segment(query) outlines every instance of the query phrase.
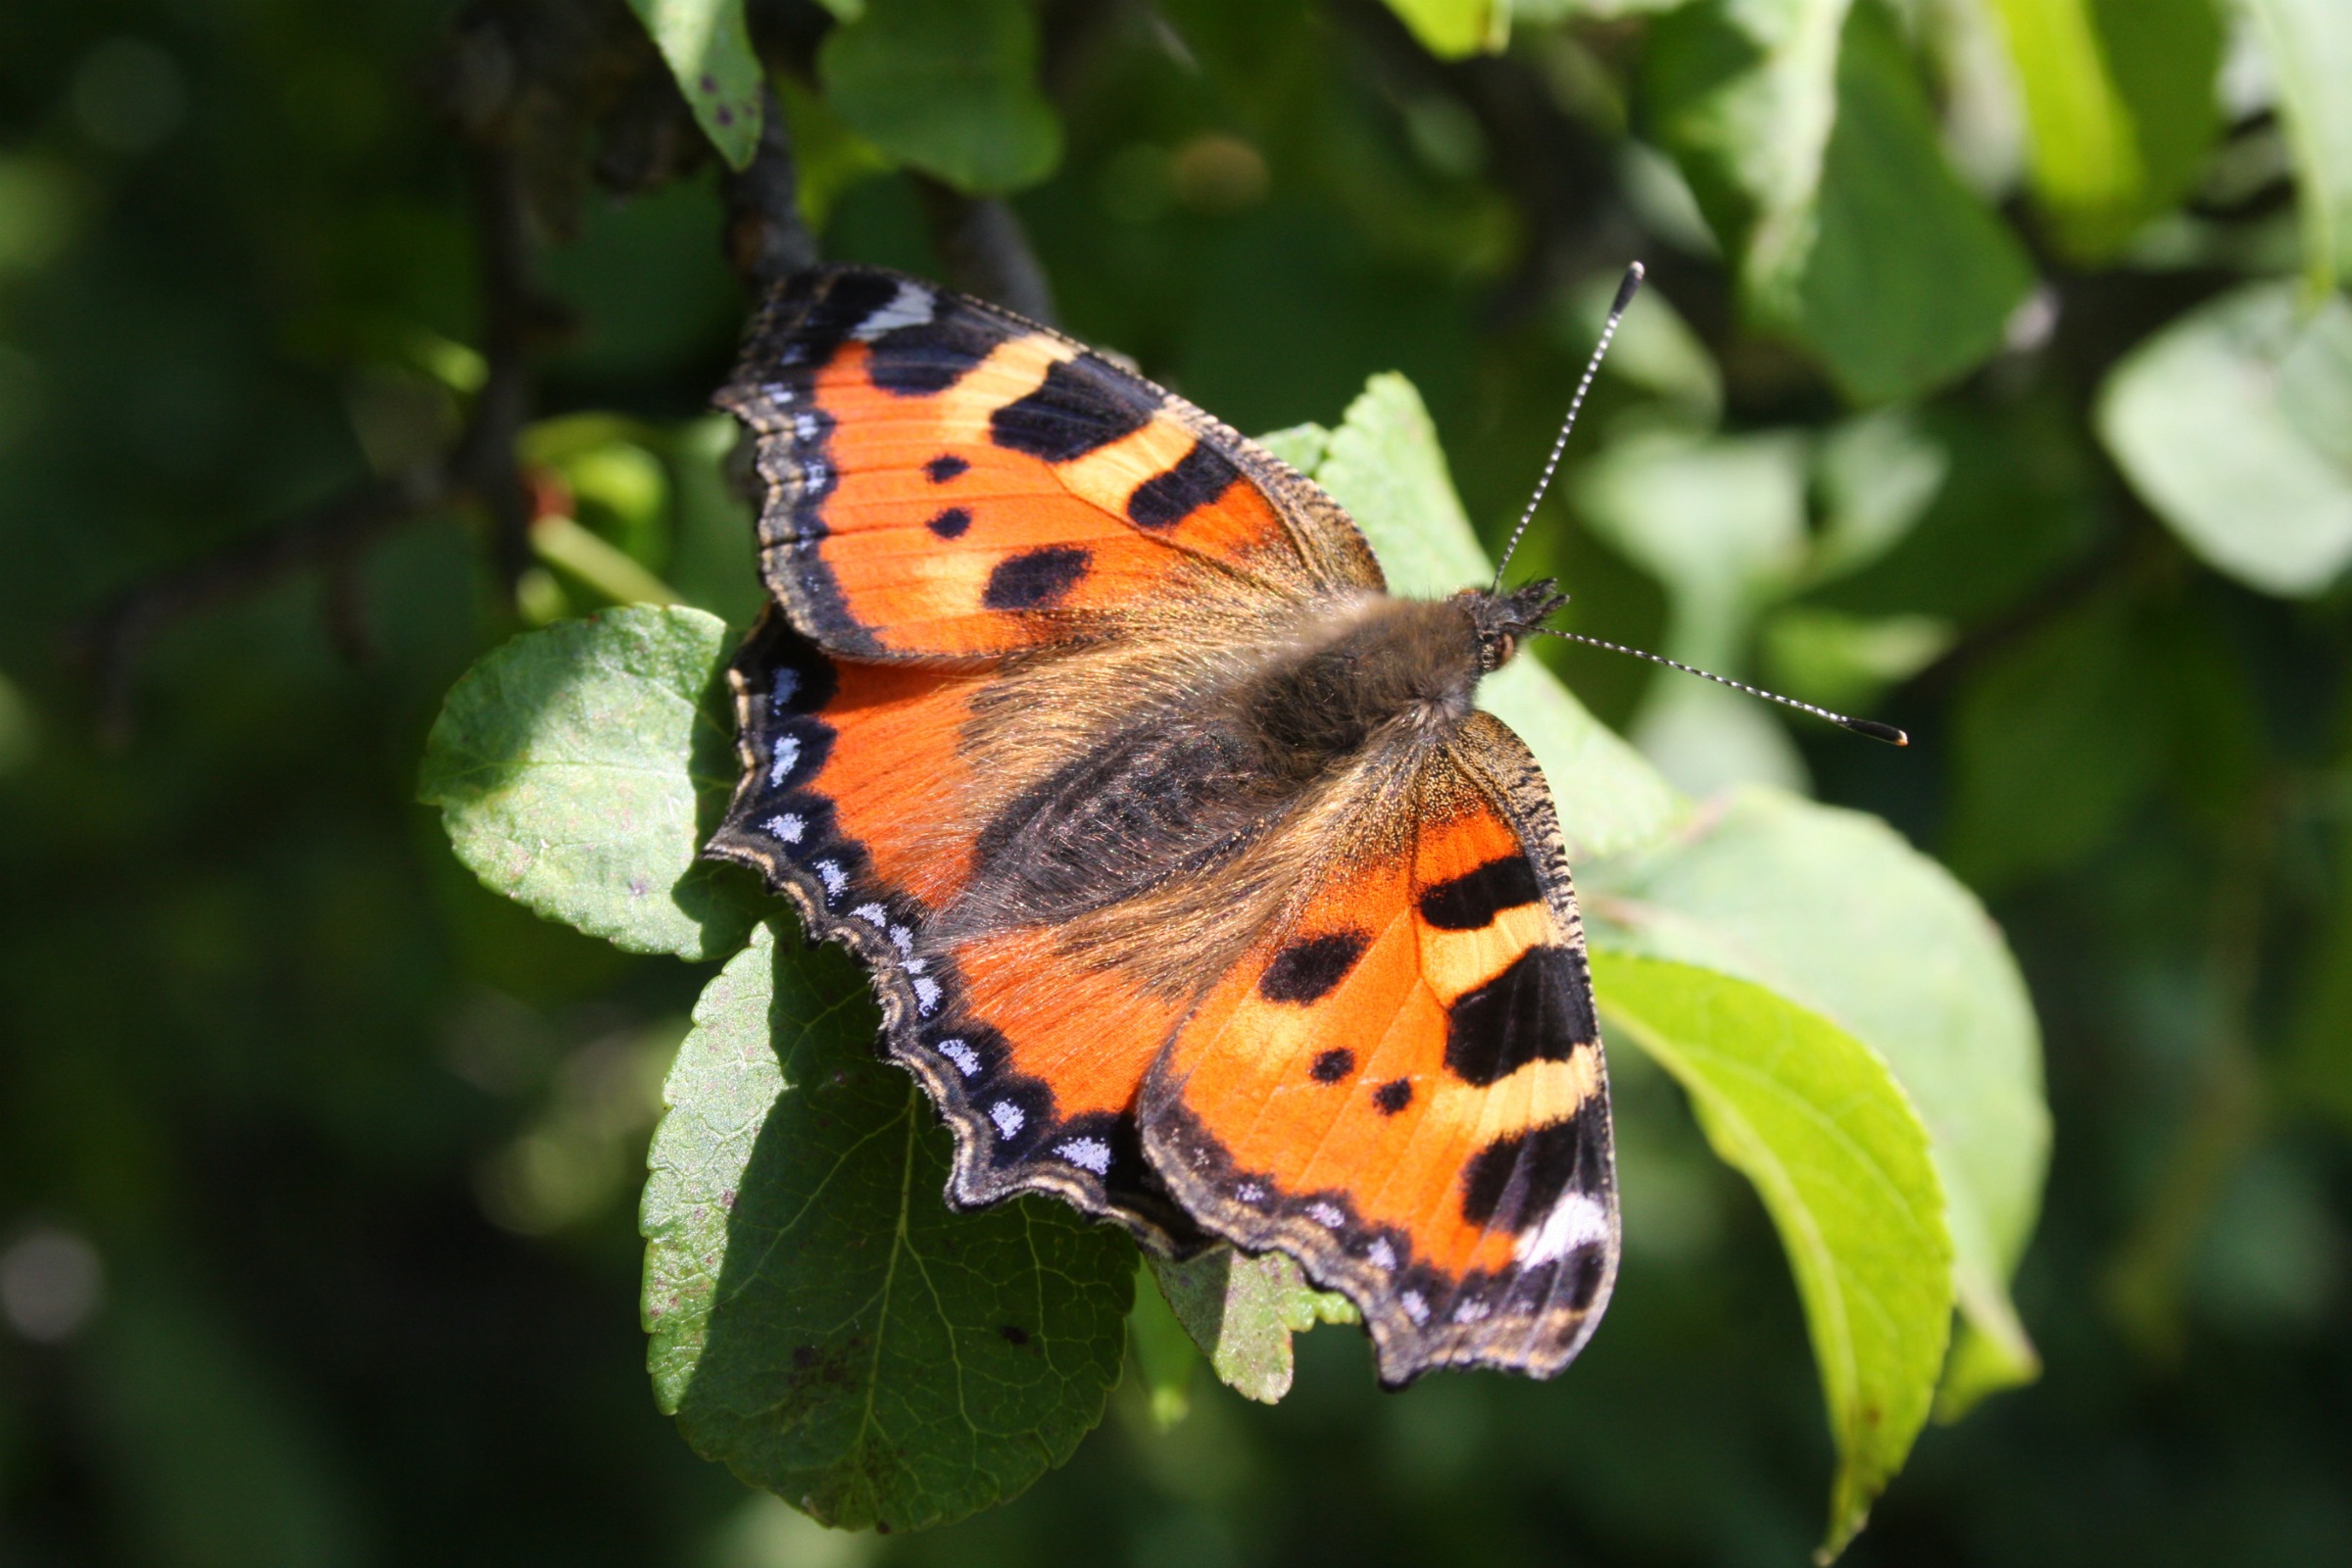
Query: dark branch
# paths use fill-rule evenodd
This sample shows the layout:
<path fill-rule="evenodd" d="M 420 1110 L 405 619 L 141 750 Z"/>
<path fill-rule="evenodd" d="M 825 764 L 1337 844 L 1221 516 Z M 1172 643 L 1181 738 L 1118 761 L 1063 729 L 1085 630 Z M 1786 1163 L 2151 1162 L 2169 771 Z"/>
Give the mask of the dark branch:
<path fill-rule="evenodd" d="M 730 263 L 747 287 L 758 296 L 795 271 L 813 264 L 818 256 L 816 242 L 806 226 L 799 208 L 797 172 L 781 106 L 772 89 L 765 89 L 761 136 L 753 161 L 744 171 L 725 172 L 721 183 L 726 209 L 725 248 Z"/>
<path fill-rule="evenodd" d="M 913 180 L 930 226 L 932 241 L 951 285 L 959 290 L 991 301 L 1040 323 L 1055 324 L 1057 317 L 1046 272 L 1031 247 L 1017 216 L 1003 199 L 969 197 L 928 176 L 914 175 Z"/>
<path fill-rule="evenodd" d="M 535 296 L 530 275 L 531 235 L 528 200 L 515 160 L 504 148 L 483 145 L 472 156 L 473 192 L 478 239 L 487 375 L 452 460 L 457 476 L 490 514 L 494 557 L 503 582 L 511 588 L 530 563 L 531 501 L 515 459 L 515 444 L 529 416 L 531 397 L 528 355 L 549 331 L 554 315 Z"/>
<path fill-rule="evenodd" d="M 243 538 L 207 558 L 132 588 L 87 623 L 78 640 L 99 685 L 102 732 L 111 742 L 125 739 L 130 728 L 137 662 L 146 645 L 166 627 L 313 568 L 335 569 L 398 525 L 437 510 L 456 499 L 447 464 L 436 460 L 395 476 L 360 484 L 320 503 L 280 528 Z"/>

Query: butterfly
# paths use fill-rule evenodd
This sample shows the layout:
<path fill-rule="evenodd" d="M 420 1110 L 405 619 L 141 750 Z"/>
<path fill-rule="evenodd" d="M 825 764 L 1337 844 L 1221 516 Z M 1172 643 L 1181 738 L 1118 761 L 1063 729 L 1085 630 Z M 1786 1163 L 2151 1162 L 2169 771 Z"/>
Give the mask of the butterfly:
<path fill-rule="evenodd" d="M 844 943 L 872 970 L 888 1054 L 919 1079 L 954 1133 L 952 1204 L 1052 1194 L 1175 1256 L 1221 1240 L 1249 1252 L 1281 1251 L 1360 1307 L 1383 1383 L 1398 1387 L 1431 1368 L 1483 1366 L 1549 1377 L 1585 1345 L 1611 1295 L 1620 1250 L 1608 1087 L 1580 919 L 1551 798 L 1525 744 L 1474 702 L 1477 687 L 1562 600 L 1549 581 L 1425 602 L 1392 597 L 1363 534 L 1316 484 L 1200 410 L 1061 334 L 910 276 L 840 265 L 799 274 L 763 304 L 720 402 L 753 432 L 760 573 L 774 601 L 730 666 L 744 772 L 707 856 L 752 867 L 797 907 L 811 937 Z"/>

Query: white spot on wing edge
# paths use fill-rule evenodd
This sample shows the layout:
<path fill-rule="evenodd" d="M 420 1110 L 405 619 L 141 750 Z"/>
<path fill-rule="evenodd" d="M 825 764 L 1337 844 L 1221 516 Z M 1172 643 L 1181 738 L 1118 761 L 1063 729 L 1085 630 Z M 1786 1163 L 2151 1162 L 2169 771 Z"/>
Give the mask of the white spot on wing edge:
<path fill-rule="evenodd" d="M 800 844 L 806 834 L 806 820 L 797 813 L 779 813 L 768 818 L 763 825 L 766 831 L 778 841 L 787 844 Z"/>
<path fill-rule="evenodd" d="M 1452 1321 L 1457 1324 L 1473 1324 L 1488 1316 L 1491 1309 L 1487 1302 L 1475 1299 L 1468 1299 L 1461 1302 L 1452 1313 Z"/>
<path fill-rule="evenodd" d="M 910 282 L 903 281 L 890 301 L 863 318 L 850 333 L 858 341 L 871 342 L 885 333 L 906 326 L 925 324 L 934 318 L 935 299 L 930 291 Z"/>
<path fill-rule="evenodd" d="M 869 903 L 858 906 L 851 911 L 856 916 L 878 928 L 886 928 L 888 923 L 888 912 L 885 906 L 878 903 Z"/>
<path fill-rule="evenodd" d="M 1386 1238 L 1374 1239 L 1366 1252 L 1366 1257 L 1374 1266 L 1384 1271 L 1393 1271 L 1397 1265 L 1397 1257 L 1394 1249 Z"/>
<path fill-rule="evenodd" d="M 1537 1227 L 1521 1236 L 1514 1250 L 1514 1259 L 1524 1267 L 1557 1260 L 1586 1245 L 1606 1241 L 1610 1235 L 1606 1208 L 1587 1194 L 1571 1192 L 1561 1196 Z"/>
<path fill-rule="evenodd" d="M 813 868 L 824 887 L 828 900 L 839 897 L 848 887 L 847 874 L 838 862 L 829 858 L 814 862 Z"/>
<path fill-rule="evenodd" d="M 1309 1205 L 1307 1212 L 1312 1219 L 1330 1229 L 1340 1229 L 1346 1224 L 1346 1217 L 1343 1211 L 1329 1201 L 1318 1201 Z"/>
<path fill-rule="evenodd" d="M 959 1038 L 952 1038 L 938 1042 L 937 1049 L 940 1054 L 956 1065 L 961 1074 L 966 1077 L 976 1076 L 981 1071 L 981 1062 L 976 1051 L 966 1042 Z"/>
<path fill-rule="evenodd" d="M 988 1115 L 1001 1137 L 1008 1139 L 1016 1135 L 1026 1123 L 1025 1113 L 1015 1104 L 1009 1101 L 999 1101 L 988 1108 Z"/>
<path fill-rule="evenodd" d="M 1107 1144 L 1102 1140 L 1090 1137 L 1071 1140 L 1056 1146 L 1055 1152 L 1066 1160 L 1099 1176 L 1106 1174 L 1112 1154 Z"/>
<path fill-rule="evenodd" d="M 930 977 L 918 975 L 912 978 L 912 987 L 917 1000 L 917 1008 L 919 1016 L 928 1017 L 937 1010 L 943 995 L 942 989 L 938 982 Z"/>
<path fill-rule="evenodd" d="M 801 756 L 801 743 L 796 736 L 786 735 L 776 739 L 772 746 L 771 762 L 767 775 L 769 787 L 780 787 L 797 766 Z"/>
<path fill-rule="evenodd" d="M 775 673 L 770 692 L 770 714 L 781 715 L 798 692 L 801 684 L 801 676 L 797 670 L 790 668 L 780 668 Z"/>
<path fill-rule="evenodd" d="M 1430 1309 L 1426 1300 L 1418 1291 L 1406 1290 L 1399 1294 L 1398 1299 L 1406 1314 L 1416 1326 L 1425 1325 L 1430 1317 Z"/>

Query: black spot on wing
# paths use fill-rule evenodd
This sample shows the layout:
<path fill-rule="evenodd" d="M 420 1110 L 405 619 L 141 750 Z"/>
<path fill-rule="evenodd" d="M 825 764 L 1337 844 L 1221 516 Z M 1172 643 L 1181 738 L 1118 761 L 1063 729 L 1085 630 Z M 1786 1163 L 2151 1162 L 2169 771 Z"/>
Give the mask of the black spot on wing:
<path fill-rule="evenodd" d="M 969 529 L 972 519 L 970 512 L 964 508 L 957 507 L 944 510 L 926 523 L 929 530 L 941 539 L 954 539 L 959 537 Z"/>
<path fill-rule="evenodd" d="M 1409 1105 L 1413 1096 L 1413 1089 L 1409 1080 L 1400 1078 L 1380 1085 L 1373 1093 L 1372 1098 L 1376 1109 L 1384 1116 L 1393 1116 L 1399 1113 Z"/>
<path fill-rule="evenodd" d="M 1205 442 L 1197 440 L 1191 450 L 1172 467 L 1138 486 L 1127 503 L 1128 517 L 1138 525 L 1150 530 L 1171 527 L 1198 510 L 1215 503 L 1240 476 L 1237 466 Z"/>
<path fill-rule="evenodd" d="M 1001 561 L 992 571 L 982 595 L 983 607 L 998 611 L 1027 611 L 1055 607 L 1084 577 L 1092 565 L 1090 551 L 1074 546 L 1047 546 L 1019 553 Z"/>
<path fill-rule="evenodd" d="M 943 298 L 934 319 L 882 333 L 872 344 L 866 372 L 876 386 L 893 394 L 909 397 L 937 394 L 956 384 L 1007 337 L 1004 327 Z"/>
<path fill-rule="evenodd" d="M 1493 1225 L 1515 1234 L 1543 1221 L 1562 1194 L 1571 1189 L 1597 1195 L 1607 1188 L 1607 1133 L 1605 1104 L 1596 1098 L 1568 1119 L 1498 1140 L 1483 1148 L 1465 1167 L 1461 1204 L 1462 1217 L 1472 1225 Z"/>
<path fill-rule="evenodd" d="M 999 446 L 1055 463 L 1069 462 L 1120 439 L 1143 427 L 1156 412 L 1157 401 L 1148 390 L 1103 362 L 1085 356 L 1054 364 L 1037 389 L 994 412 L 990 419 L 991 439 Z"/>
<path fill-rule="evenodd" d="M 1607 1271 L 1607 1254 L 1601 1246 L 1588 1244 L 1577 1249 L 1566 1261 L 1568 1305 L 1576 1311 L 1584 1311 L 1591 1305 Z"/>
<path fill-rule="evenodd" d="M 1528 949 L 1499 976 L 1456 999 L 1449 1007 L 1445 1065 L 1460 1079 L 1477 1087 L 1496 1083 L 1529 1061 L 1566 1058 L 1578 1045 L 1597 1037 L 1587 971 L 1581 956 L 1564 948 L 1545 946 Z"/>
<path fill-rule="evenodd" d="M 1421 895 L 1418 907 L 1424 921 L 1435 928 L 1457 931 L 1484 929 L 1503 910 L 1542 901 L 1543 891 L 1532 864 L 1525 855 L 1514 854 L 1491 861 L 1469 872 L 1430 888 Z"/>
<path fill-rule="evenodd" d="M 1344 1048 L 1334 1048 L 1317 1054 L 1310 1067 L 1309 1074 L 1316 1082 L 1327 1085 L 1341 1082 L 1355 1070 L 1355 1057 L 1352 1052 Z"/>
<path fill-rule="evenodd" d="M 943 454 L 928 461 L 923 466 L 924 472 L 932 483 L 944 484 L 969 470 L 970 465 L 964 458 L 952 454 Z"/>
<path fill-rule="evenodd" d="M 1302 1004 L 1314 1003 L 1335 988 L 1354 965 L 1370 943 L 1368 934 L 1358 931 L 1345 931 L 1301 939 L 1283 948 L 1259 978 L 1258 995 L 1271 1002 Z"/>

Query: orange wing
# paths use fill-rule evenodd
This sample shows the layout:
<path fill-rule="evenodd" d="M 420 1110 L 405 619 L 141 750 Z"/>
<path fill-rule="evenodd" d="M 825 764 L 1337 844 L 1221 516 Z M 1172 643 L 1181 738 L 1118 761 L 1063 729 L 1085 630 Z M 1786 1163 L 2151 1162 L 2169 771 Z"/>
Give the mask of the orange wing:
<path fill-rule="evenodd" d="M 955 670 L 833 660 L 771 610 L 737 656 L 731 670 L 744 770 L 729 811 L 704 853 L 754 868 L 795 904 L 812 940 L 840 940 L 868 964 L 883 1007 L 887 1050 L 924 1084 L 956 1135 L 951 1199 L 970 1206 L 1028 1191 L 1049 1193 L 1122 1223 L 1161 1250 L 1185 1251 L 1202 1240 L 1143 1158 L 1133 1108 L 1142 1078 L 1176 1020 L 1175 1007 L 1105 972 L 1071 965 L 1037 932 L 947 941 L 934 923 L 970 875 L 979 822 L 956 817 L 972 785 L 963 739 L 998 674 L 991 666 Z"/>
<path fill-rule="evenodd" d="M 1569 1361 L 1596 1322 L 1615 1277 L 1618 1227 L 1606 1081 L 1581 929 L 1550 804 L 1532 757 L 1503 724 L 1482 713 L 1410 783 L 1388 821 L 1371 823 L 1327 867 L 1296 911 L 1204 998 L 1147 1078 L 1142 1106 L 1145 1150 L 1178 1200 L 1203 1228 L 1249 1250 L 1286 1250 L 1321 1285 L 1345 1291 L 1365 1312 L 1385 1382 L 1396 1386 L 1437 1365 L 1490 1365 L 1547 1377 Z"/>
<path fill-rule="evenodd" d="M 717 400 L 758 431 L 757 466 L 767 489 L 759 524 L 763 577 L 797 624 L 829 653 L 859 659 L 972 659 L 1114 636 L 1122 619 L 1214 578 L 1239 579 L 1284 597 L 1383 585 L 1377 564 L 1353 524 L 1309 481 L 1200 411 L 1048 328 L 909 277 L 858 266 L 802 272 L 765 306 L 736 375 Z"/>

